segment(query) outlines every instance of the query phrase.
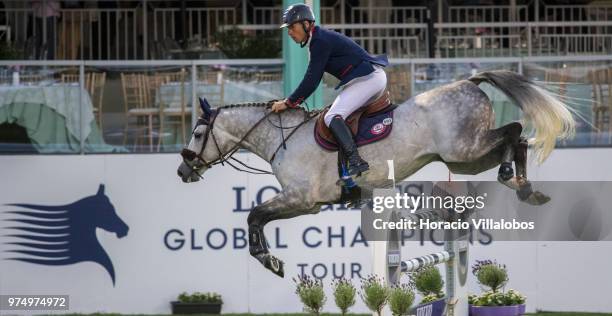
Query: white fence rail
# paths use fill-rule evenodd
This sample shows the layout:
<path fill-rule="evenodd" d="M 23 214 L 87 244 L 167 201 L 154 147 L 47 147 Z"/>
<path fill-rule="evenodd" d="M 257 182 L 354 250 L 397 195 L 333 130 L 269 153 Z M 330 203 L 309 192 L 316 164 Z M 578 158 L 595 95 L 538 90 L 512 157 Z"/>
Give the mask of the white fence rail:
<path fill-rule="evenodd" d="M 612 3 L 608 2 L 593 1 L 593 3 L 584 5 L 546 5 L 541 9 L 544 11 L 543 20 L 546 21 L 558 21 L 562 22 L 577 21 L 608 21 L 612 20 Z"/>
<path fill-rule="evenodd" d="M 349 23 L 372 23 L 376 24 L 387 23 L 422 23 L 426 20 L 428 12 L 427 7 L 413 6 L 405 6 L 401 7 L 397 6 L 359 6 L 350 8 L 350 16 Z M 321 22 L 328 23 L 326 20 Z"/>
<path fill-rule="evenodd" d="M 454 23 L 467 22 L 501 22 L 524 21 L 529 21 L 528 14 L 528 5 L 522 5 L 512 6 L 508 5 L 497 5 L 493 6 L 448 6 L 448 22 Z"/>
<path fill-rule="evenodd" d="M 155 42 L 167 38 L 176 39 L 180 28 L 177 26 L 182 20 L 187 19 L 187 28 L 186 28 L 188 39 L 196 36 L 205 39 L 210 39 L 219 26 L 226 25 L 234 25 L 238 23 L 239 17 L 235 8 L 187 8 L 184 17 L 180 9 L 176 8 L 162 8 L 153 10 L 153 33 Z"/>
<path fill-rule="evenodd" d="M 375 54 L 386 53 L 392 57 L 430 57 L 429 47 L 435 47 L 436 57 L 460 57 L 604 54 L 610 52 L 612 41 L 612 4 L 574 5 L 547 5 L 541 2 L 532 3 L 543 15 L 529 16 L 530 5 L 460 6 L 447 6 L 446 18 L 450 22 L 438 23 L 430 30 L 427 23 L 431 13 L 427 7 L 378 5 L 365 1 L 359 6 L 350 6 L 343 0 L 338 0 L 334 5 L 321 7 L 321 23 L 347 34 Z M 167 2 L 154 0 L 142 1 L 120 1 L 131 4 L 114 8 L 94 8 L 90 6 L 74 9 L 60 9 L 58 14 L 44 19 L 37 16 L 31 6 L 9 7 L 0 9 L 0 40 L 10 42 L 23 52 L 23 59 L 106 60 L 188 58 L 181 51 L 214 51 L 214 36 L 216 32 L 237 25 L 246 30 L 276 29 L 281 18 L 282 6 L 259 6 L 248 0 L 226 1 L 220 7 L 205 3 L 199 7 L 168 7 Z"/>
<path fill-rule="evenodd" d="M 612 49 L 612 21 L 594 21 L 590 22 L 506 22 L 484 23 L 435 23 L 437 56 L 446 57 L 472 57 L 554 55 L 608 54 Z"/>
<path fill-rule="evenodd" d="M 386 54 L 390 57 L 421 57 L 428 56 L 427 38 L 427 24 L 330 24 L 323 26 L 348 35 L 359 44 L 373 54 Z"/>

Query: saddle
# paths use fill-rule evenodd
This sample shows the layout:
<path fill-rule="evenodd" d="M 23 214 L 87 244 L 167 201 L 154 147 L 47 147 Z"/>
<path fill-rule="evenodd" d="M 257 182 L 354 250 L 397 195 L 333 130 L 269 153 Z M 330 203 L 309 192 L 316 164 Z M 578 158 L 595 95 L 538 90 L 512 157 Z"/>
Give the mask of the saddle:
<path fill-rule="evenodd" d="M 393 111 L 398 105 L 391 103 L 388 92 L 385 92 L 383 95 L 374 101 L 367 104 L 353 113 L 345 120 L 351 131 L 355 139 L 357 146 L 365 145 L 384 138 L 390 133 L 392 121 Z M 322 111 L 317 119 L 314 130 L 314 135 L 315 139 L 320 146 L 328 150 L 337 150 L 337 144 L 333 135 L 324 122 L 324 118 L 330 107 L 330 105 Z"/>

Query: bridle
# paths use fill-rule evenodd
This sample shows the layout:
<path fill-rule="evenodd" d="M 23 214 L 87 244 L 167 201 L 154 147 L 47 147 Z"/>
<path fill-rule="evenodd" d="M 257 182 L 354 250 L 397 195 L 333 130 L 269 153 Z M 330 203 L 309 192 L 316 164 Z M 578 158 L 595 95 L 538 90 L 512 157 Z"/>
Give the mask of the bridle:
<path fill-rule="evenodd" d="M 199 152 L 197 153 L 186 148 L 181 151 L 181 155 L 184 159 L 185 164 L 191 167 L 192 171 L 201 178 L 203 177 L 196 170 L 204 167 L 208 169 L 215 165 L 219 164 L 224 165 L 225 162 L 236 170 L 253 174 L 274 174 L 271 172 L 249 166 L 243 162 L 233 157 L 233 154 L 239 150 L 242 143 L 252 132 L 256 128 L 274 112 L 268 112 L 252 126 L 238 142 L 229 150 L 225 153 L 223 153 L 219 145 L 216 137 L 214 133 L 214 124 L 219 114 L 224 107 L 222 107 L 212 111 L 209 119 L 204 116 L 199 118 L 192 132 L 192 135 L 194 133 L 196 128 L 202 125 L 206 125 L 202 146 Z M 204 159 L 202 155 L 206 147 L 209 137 L 211 137 L 219 155 L 218 158 L 210 162 Z M 197 159 L 200 164 L 199 166 L 191 166 L 186 160 L 192 161 Z M 234 165 L 230 160 L 231 160 L 248 169 L 242 169 Z"/>
<path fill-rule="evenodd" d="M 248 165 L 233 156 L 240 148 L 245 139 L 263 122 L 267 121 L 275 128 L 280 129 L 282 141 L 269 159 L 270 164 L 272 162 L 281 148 L 286 149 L 286 141 L 302 126 L 318 115 L 321 111 L 304 111 L 305 115 L 304 120 L 296 125 L 289 127 L 283 127 L 280 112 L 279 115 L 279 125 L 274 124 L 269 118 L 274 112 L 268 112 L 252 126 L 245 134 L 231 149 L 224 153 L 220 147 L 214 132 L 214 124 L 221 110 L 234 106 L 230 105 L 211 110 L 208 114 L 203 114 L 198 120 L 192 132 L 194 134 L 196 128 L 202 125 L 206 125 L 202 147 L 198 153 L 185 148 L 181 151 L 181 155 L 184 159 L 184 163 L 191 168 L 191 173 L 187 176 L 190 177 L 194 172 L 199 178 L 203 177 L 196 171 L 202 168 L 212 168 L 212 166 L 219 164 L 223 165 L 226 163 L 236 170 L 253 174 L 274 174 L 271 172 L 256 168 Z M 214 161 L 207 161 L 202 156 L 209 138 L 211 137 L 219 155 Z M 265 103 L 267 109 L 277 100 L 272 100 Z M 284 138 L 284 129 L 294 129 Z M 192 165 L 188 162 L 198 160 L 199 165 Z M 232 161 L 240 165 L 247 169 L 243 169 L 233 164 Z M 253 103 L 243 104 L 241 105 L 246 106 L 254 105 Z"/>
<path fill-rule="evenodd" d="M 274 127 L 280 129 L 282 141 L 269 159 L 270 164 L 272 162 L 281 148 L 287 149 L 286 144 L 287 140 L 301 127 L 320 114 L 322 110 L 308 111 L 304 111 L 304 120 L 296 125 L 288 127 L 283 127 L 280 113 L 278 113 L 279 117 L 279 125 L 274 124 L 269 118 L 274 112 L 268 112 L 252 126 L 232 148 L 225 153 L 222 152 L 214 132 L 214 128 L 215 122 L 221 111 L 226 108 L 230 108 L 237 105 L 228 105 L 212 110 L 205 111 L 198 119 L 191 133 L 193 135 L 197 127 L 206 124 L 206 130 L 204 133 L 204 141 L 198 153 L 185 148 L 181 151 L 181 155 L 185 164 L 191 168 L 191 172 L 190 176 L 194 173 L 201 179 L 203 178 L 197 170 L 204 167 L 209 169 L 218 164 L 224 165 L 226 163 L 236 170 L 253 174 L 274 174 L 272 172 L 252 167 L 232 156 L 239 150 L 242 143 L 265 119 Z M 219 154 L 218 158 L 212 161 L 207 161 L 202 156 L 209 138 L 211 136 Z M 265 103 L 266 108 L 270 108 L 276 100 L 272 100 Z M 234 165 L 230 160 L 236 162 L 247 169 L 243 169 Z M 191 165 L 189 162 L 197 159 L 200 165 Z M 285 129 L 293 129 L 285 138 L 284 134 Z M 255 105 L 252 103 L 240 104 L 246 106 Z"/>

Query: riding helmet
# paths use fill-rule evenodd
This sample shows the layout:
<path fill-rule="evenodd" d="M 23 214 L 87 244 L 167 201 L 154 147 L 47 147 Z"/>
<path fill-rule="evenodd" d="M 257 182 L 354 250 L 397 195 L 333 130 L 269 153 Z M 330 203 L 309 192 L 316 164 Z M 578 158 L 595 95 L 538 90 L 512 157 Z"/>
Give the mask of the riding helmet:
<path fill-rule="evenodd" d="M 315 18 L 313 13 L 310 7 L 304 4 L 295 4 L 288 7 L 285 11 L 283 15 L 283 23 L 279 28 L 283 28 L 297 22 L 307 21 L 314 22 Z"/>

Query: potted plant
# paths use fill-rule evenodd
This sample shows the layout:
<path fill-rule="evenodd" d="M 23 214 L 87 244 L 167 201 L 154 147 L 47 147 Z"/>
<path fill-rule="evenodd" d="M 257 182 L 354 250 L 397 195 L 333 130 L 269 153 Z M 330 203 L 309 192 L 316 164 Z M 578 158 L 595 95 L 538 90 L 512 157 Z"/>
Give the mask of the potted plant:
<path fill-rule="evenodd" d="M 515 290 L 510 290 L 504 294 L 503 288 L 509 280 L 506 266 L 490 260 L 479 261 L 472 267 L 472 271 L 481 287 L 488 289 L 481 296 L 470 295 L 469 299 L 470 309 L 470 315 L 475 316 L 515 316 L 524 314 L 525 310 L 525 297 Z"/>
<path fill-rule="evenodd" d="M 420 303 L 413 309 L 413 313 L 419 315 L 424 313 L 434 316 L 443 314 L 445 307 L 445 296 L 442 290 L 444 286 L 444 282 L 438 268 L 434 266 L 430 266 L 422 268 L 410 273 L 410 281 L 412 285 L 422 297 Z"/>
<path fill-rule="evenodd" d="M 525 314 L 526 308 L 526 297 L 519 292 L 515 290 L 511 289 L 509 289 L 506 293 L 507 300 L 513 305 L 518 305 L 519 312 L 519 316 Z"/>
<path fill-rule="evenodd" d="M 171 302 L 172 310 L 172 314 L 220 314 L 223 302 L 220 294 L 212 292 L 200 293 L 202 292 L 195 292 L 191 294 L 184 292 L 178 296 L 178 300 Z"/>

